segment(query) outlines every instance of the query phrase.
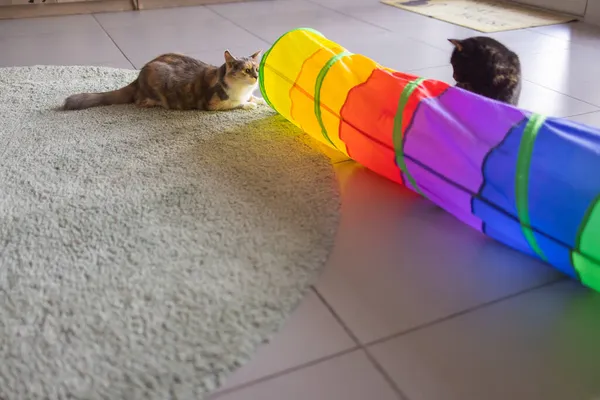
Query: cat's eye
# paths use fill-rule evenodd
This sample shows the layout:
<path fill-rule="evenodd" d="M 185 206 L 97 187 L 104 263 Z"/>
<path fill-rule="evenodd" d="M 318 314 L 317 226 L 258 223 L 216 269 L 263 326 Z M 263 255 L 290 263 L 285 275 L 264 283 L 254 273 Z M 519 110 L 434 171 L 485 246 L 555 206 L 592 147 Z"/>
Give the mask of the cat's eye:
<path fill-rule="evenodd" d="M 244 71 L 249 74 L 252 72 L 251 69 L 248 68 Z"/>

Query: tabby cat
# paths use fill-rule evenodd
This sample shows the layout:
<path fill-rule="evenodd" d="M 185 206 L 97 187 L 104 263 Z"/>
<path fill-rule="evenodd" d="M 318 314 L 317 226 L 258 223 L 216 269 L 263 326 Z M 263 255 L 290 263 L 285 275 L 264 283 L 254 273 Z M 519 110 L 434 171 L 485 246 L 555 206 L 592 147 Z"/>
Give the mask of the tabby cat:
<path fill-rule="evenodd" d="M 72 95 L 66 99 L 63 108 L 67 110 L 83 109 L 96 106 L 133 103 L 141 107 L 150 107 L 159 106 L 167 109 L 186 110 L 196 109 L 201 110 L 229 110 L 238 108 L 247 109 L 256 108 L 258 104 L 264 104 L 264 100 L 252 95 L 257 86 L 260 50 L 248 57 L 235 58 L 229 51 L 224 51 L 225 63 L 219 67 L 213 66 L 190 57 L 172 53 L 162 55 L 147 63 L 141 70 L 136 80 L 121 89 L 100 93 L 84 93 Z"/>
<path fill-rule="evenodd" d="M 451 62 L 453 69 L 453 76 L 457 83 L 456 86 L 483 96 L 517 106 L 521 91 L 521 69 L 519 57 L 513 52 L 496 40 L 489 37 L 478 36 L 462 40 L 448 39 L 454 46 L 451 58 Z"/>

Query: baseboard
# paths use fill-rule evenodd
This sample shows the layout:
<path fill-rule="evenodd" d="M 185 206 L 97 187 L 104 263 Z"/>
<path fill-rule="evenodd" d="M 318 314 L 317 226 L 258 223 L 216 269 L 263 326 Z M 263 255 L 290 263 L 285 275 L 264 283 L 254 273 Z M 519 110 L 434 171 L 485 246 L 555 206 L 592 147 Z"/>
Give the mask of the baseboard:
<path fill-rule="evenodd" d="M 245 0 L 101 0 L 91 1 L 71 1 L 64 3 L 13 5 L 0 5 L 0 19 L 12 19 L 41 17 L 108 12 L 130 11 L 134 10 L 166 8 L 186 6 L 239 2 Z"/>
<path fill-rule="evenodd" d="M 140 10 L 146 9 L 171 8 L 176 7 L 191 6 L 211 4 L 233 3 L 247 1 L 245 0 L 138 0 Z"/>
<path fill-rule="evenodd" d="M 88 1 L 63 3 L 41 4 L 15 5 L 4 6 L 0 7 L 0 19 L 13 19 L 24 18 L 43 17 L 64 15 L 85 14 L 104 12 L 114 12 L 132 10 L 134 9 L 134 3 L 130 0 L 102 0 L 100 1 Z"/>

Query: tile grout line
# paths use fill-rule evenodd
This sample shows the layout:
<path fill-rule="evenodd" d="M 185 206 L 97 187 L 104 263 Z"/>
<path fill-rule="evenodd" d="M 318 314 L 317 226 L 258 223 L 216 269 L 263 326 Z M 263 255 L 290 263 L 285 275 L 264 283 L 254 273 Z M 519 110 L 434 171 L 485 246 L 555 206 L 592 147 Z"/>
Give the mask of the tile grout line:
<path fill-rule="evenodd" d="M 564 118 L 570 118 L 574 117 L 583 116 L 585 115 L 598 113 L 600 110 L 599 108 L 599 110 L 591 111 L 577 114 L 571 115 L 570 115 Z"/>
<path fill-rule="evenodd" d="M 343 16 L 348 17 L 356 21 L 358 21 L 386 31 L 389 32 L 393 33 L 393 31 L 385 27 L 380 26 L 375 23 L 358 18 L 357 17 L 350 14 L 348 14 L 339 9 L 338 9 L 321 4 L 313 0 L 306 0 L 306 2 L 308 2 L 325 9 L 331 11 L 332 11 Z"/>
<path fill-rule="evenodd" d="M 320 4 L 313 0 L 305 0 L 307 2 L 322 8 L 363 23 L 367 24 L 386 31 L 390 33 L 394 33 L 394 31 L 366 20 L 361 19 L 349 14 L 347 14 L 340 10 Z M 246 28 L 240 25 L 236 22 L 228 18 L 224 15 L 213 9 L 208 6 L 203 6 L 223 18 L 231 22 L 235 25 L 257 38 L 266 42 L 271 45 L 272 42 L 252 32 Z M 570 98 L 595 107 L 600 108 L 600 106 L 558 91 L 540 84 L 524 78 L 525 81 Z M 444 50 L 439 47 L 430 44 L 413 36 L 407 36 L 407 38 L 414 40 L 422 45 L 425 45 L 431 48 L 439 50 Z M 405 72 L 418 72 L 416 71 L 432 68 L 437 68 L 448 65 L 444 65 L 408 70 Z M 534 33 L 560 40 L 560 38 L 540 32 L 532 31 Z M 241 2 L 244 3 L 253 2 L 250 0 L 246 0 Z M 564 116 L 565 119 L 576 115 Z M 600 111 L 599 109 L 591 112 Z"/>
<path fill-rule="evenodd" d="M 254 386 L 261 383 L 272 380 L 291 373 L 320 364 L 327 361 L 346 355 L 361 349 L 360 346 L 356 345 L 348 349 L 298 365 L 293 367 L 287 368 L 282 370 L 248 382 L 237 385 L 209 395 L 210 400 L 216 399 L 224 395 Z"/>
<path fill-rule="evenodd" d="M 127 56 L 116 42 L 104 27 L 98 20 L 96 17 L 96 14 L 92 13 L 91 16 L 109 38 L 115 46 L 124 57 L 130 64 L 134 70 L 137 70 L 136 66 L 133 63 Z"/>
<path fill-rule="evenodd" d="M 569 39 L 565 40 L 559 36 L 554 35 L 538 30 L 532 30 L 535 28 L 542 28 L 545 26 L 539 26 L 541 27 L 536 27 L 526 28 L 529 30 L 538 34 L 558 40 L 571 43 L 587 48 L 591 48 L 592 47 L 585 44 L 578 43 L 575 43 Z M 563 25 L 565 25 L 576 23 L 580 21 L 575 21 L 573 22 L 566 23 Z"/>
<path fill-rule="evenodd" d="M 536 290 L 558 284 L 567 281 L 567 278 L 560 277 L 558 278 L 517 292 L 503 297 L 486 302 L 481 304 L 417 326 L 379 339 L 368 342 L 363 344 L 344 322 L 314 285 L 311 287 L 317 296 L 347 333 L 358 345 L 360 349 L 364 351 L 367 357 L 388 383 L 397 393 L 401 400 L 409 400 L 408 396 L 406 395 L 389 375 L 385 369 L 370 352 L 369 348 L 375 345 L 383 343 L 397 338 L 410 333 L 415 332 L 446 321 L 484 308 Z"/>
<path fill-rule="evenodd" d="M 383 343 L 397 338 L 435 325 L 475 311 L 480 310 L 492 305 L 503 302 L 527 293 L 564 282 L 568 281 L 570 279 L 563 277 L 558 278 L 511 294 L 465 309 L 451 314 L 425 323 L 375 340 L 373 340 L 365 344 L 366 348 Z"/>
<path fill-rule="evenodd" d="M 553 285 L 565 280 L 559 279 L 554 281 L 548 282 L 480 305 L 430 322 L 405 331 L 364 344 L 362 344 L 331 306 L 315 287 L 311 287 L 316 295 L 346 332 L 357 345 L 346 350 L 280 371 L 252 381 L 222 391 L 209 396 L 210 399 L 217 399 L 223 395 L 256 385 L 282 376 L 353 352 L 360 349 L 364 351 L 368 359 L 399 396 L 401 400 L 408 400 L 408 398 L 392 379 L 381 365 L 369 351 L 368 347 L 372 346 L 417 330 L 423 329 L 427 327 L 479 309 L 543 287 Z M 339 10 L 308 0 L 311 3 L 349 18 L 353 19 L 389 32 L 394 32 L 389 29 L 345 13 Z M 269 44 L 270 41 L 254 33 L 210 7 L 205 7 L 209 10 L 242 29 L 251 35 Z M 95 14 L 91 14 L 94 19 L 109 38 L 135 70 L 135 66 L 97 19 Z M 535 83 L 530 82 L 545 88 L 596 107 L 598 106 Z M 430 47 L 440 49 L 411 36 L 410 38 Z M 591 114 L 598 111 L 591 111 L 575 115 Z M 434 66 L 420 69 L 435 68 Z M 410 71 L 419 71 L 415 69 Z M 547 36 L 552 36 L 541 33 Z"/>
<path fill-rule="evenodd" d="M 249 382 L 242 384 L 208 395 L 207 399 L 212 400 L 220 398 L 224 395 L 244 389 L 288 374 L 293 372 L 319 364 L 327 361 L 353 352 L 361 349 L 361 345 L 356 345 L 357 341 L 355 339 L 355 346 L 340 352 L 335 353 L 325 357 L 319 358 L 310 362 L 301 364 L 294 367 L 288 368 Z M 218 12 L 218 11 L 206 6 L 202 6 L 222 18 L 232 23 L 249 34 L 265 42 L 271 46 L 272 42 L 254 33 Z M 135 69 L 137 69 L 106 30 L 93 14 L 91 15 L 97 23 L 131 65 Z M 338 163 L 353 161 L 349 159 Z"/>
<path fill-rule="evenodd" d="M 597 110 L 589 111 L 581 113 L 574 114 L 556 118 L 567 118 L 594 113 L 600 111 L 600 105 L 595 104 L 587 101 L 559 91 L 546 86 L 528 79 L 524 78 L 523 80 L 531 84 L 545 89 L 577 101 L 591 106 L 597 108 Z M 442 65 L 436 66 L 414 69 L 410 69 L 403 72 L 414 73 L 418 75 L 419 72 L 430 69 L 434 69 L 449 66 L 449 64 Z M 453 84 L 445 82 L 452 86 Z"/>
<path fill-rule="evenodd" d="M 282 370 L 265 376 L 209 395 L 207 400 L 215 400 L 224 395 L 254 386 L 261 383 L 272 380 L 291 373 L 320 364 L 322 363 L 359 350 L 363 350 L 366 356 L 375 368 L 398 395 L 400 400 L 410 400 L 407 396 L 397 385 L 381 365 L 370 352 L 367 348 L 425 328 L 486 307 L 541 288 L 567 281 L 566 277 L 554 280 L 487 302 L 420 325 L 404 331 L 397 333 L 363 344 L 358 338 L 349 328 L 313 284 L 311 289 L 336 320 L 355 343 L 355 346 L 345 350 Z"/>
<path fill-rule="evenodd" d="M 409 400 L 408 396 L 405 394 L 392 378 L 383 367 L 369 351 L 365 345 L 363 345 L 356 335 L 351 330 L 335 310 L 318 290 L 314 285 L 310 287 L 319 299 L 354 342 L 359 346 L 359 349 L 363 350 L 366 356 L 373 366 L 380 374 L 388 384 L 396 393 L 398 396 L 399 400 Z"/>
<path fill-rule="evenodd" d="M 362 349 L 367 357 L 374 367 L 383 377 L 396 393 L 398 396 L 399 400 L 409 400 L 409 399 L 405 392 L 402 390 L 400 388 L 393 379 L 375 357 L 371 353 L 367 347 L 363 346 L 362 345 Z"/>
<path fill-rule="evenodd" d="M 448 61 L 448 63 L 441 65 L 427 67 L 414 69 L 409 69 L 403 72 L 411 73 L 415 73 L 421 71 L 430 69 L 434 69 L 439 68 L 452 66 L 451 65 Z M 446 83 L 450 84 L 451 83 L 445 82 Z"/>
<path fill-rule="evenodd" d="M 595 110 L 561 117 L 558 118 L 567 118 L 582 115 L 593 113 L 600 111 L 600 106 L 582 99 L 573 96 L 559 91 L 551 88 L 539 83 L 530 80 L 524 77 L 523 80 L 529 83 L 561 95 L 566 97 L 580 102 L 594 107 L 599 109 Z M 404 71 L 410 73 L 418 73 L 430 69 L 440 68 L 445 67 L 450 65 L 445 63 L 444 65 L 434 66 L 415 69 L 411 69 Z M 453 85 L 449 83 L 445 82 L 451 85 Z"/>
<path fill-rule="evenodd" d="M 328 310 L 334 318 L 341 326 L 346 333 L 355 343 L 359 348 L 363 347 L 359 339 L 350 329 L 344 322 L 340 316 L 335 311 L 335 310 L 327 301 L 314 285 L 310 287 L 318 298 Z"/>
<path fill-rule="evenodd" d="M 353 19 L 370 25 L 384 30 L 391 33 L 396 32 L 388 28 L 362 19 L 346 13 L 341 10 L 318 3 L 314 0 L 307 0 L 308 2 Z M 570 98 L 595 107 L 600 107 L 600 106 L 558 91 L 527 79 L 523 79 L 529 82 L 552 91 L 566 96 Z M 581 46 L 585 48 L 589 47 L 587 45 L 579 44 L 573 42 L 569 40 L 564 40 L 558 37 L 542 32 L 534 31 L 526 28 L 522 30 L 527 30 L 533 33 L 547 37 Z M 414 40 L 419 43 L 438 50 L 446 50 L 433 45 L 418 38 L 409 35 L 407 38 Z M 571 115 L 563 118 L 567 118 L 576 115 Z M 438 68 L 436 67 L 426 67 L 429 68 Z M 416 69 L 411 71 L 417 71 Z M 411 70 L 405 71 L 410 72 Z"/>
<path fill-rule="evenodd" d="M 215 14 L 228 21 L 232 23 L 239 28 L 243 30 L 249 34 L 259 39 L 260 40 L 265 42 L 270 46 L 272 45 L 272 41 L 264 38 L 252 32 L 248 29 L 242 26 L 235 21 L 222 14 L 210 7 L 209 8 L 210 4 L 205 6 L 201 6 L 206 8 Z M 253 1 L 249 0 L 251 1 L 242 1 L 238 3 L 250 3 Z"/>
<path fill-rule="evenodd" d="M 394 33 L 395 31 L 386 27 L 381 26 L 369 21 L 364 20 L 350 14 L 347 14 L 341 10 L 318 3 L 314 0 L 305 0 L 311 3 L 315 4 L 327 9 L 352 18 L 357 20 L 388 31 Z M 546 37 L 550 37 L 557 40 L 569 43 L 586 48 L 589 48 L 590 46 L 583 44 L 575 43 L 570 40 L 565 40 L 557 36 L 546 33 L 540 31 L 536 31 L 531 28 L 516 29 L 525 31 L 525 30 L 538 35 L 542 35 Z M 416 37 L 410 36 L 406 36 L 417 41 L 423 44 L 426 44 L 431 47 L 442 50 L 441 48 L 428 43 Z M 446 21 L 438 20 L 448 25 L 460 26 L 461 27 L 472 31 L 478 34 L 479 32 L 473 29 L 464 27 Z M 569 22 L 564 24 L 574 23 L 579 21 Z M 426 18 L 437 19 L 432 17 L 423 17 Z M 511 30 L 507 32 L 515 31 L 516 30 Z M 494 32 L 497 33 L 502 33 L 500 32 Z"/>
<path fill-rule="evenodd" d="M 209 398 L 212 400 L 233 392 L 301 370 L 358 350 L 363 350 L 366 356 L 372 364 L 399 397 L 400 400 L 409 400 L 406 394 L 402 391 L 368 349 L 371 346 L 435 324 L 498 302 L 515 297 L 521 294 L 564 281 L 564 279 L 558 279 L 513 294 L 451 315 L 416 327 L 363 345 L 317 289 L 313 285 L 311 288 L 316 295 L 358 347 L 354 347 L 344 351 L 306 363 L 271 374 L 253 381 L 230 388 L 217 393 Z M 317 3 L 312 0 L 306 0 L 309 2 L 320 7 L 355 20 L 378 28 L 388 32 L 394 32 L 389 29 L 345 13 L 339 10 Z M 207 6 L 208 9 L 223 18 L 231 22 L 248 33 L 270 44 L 270 41 L 252 32 L 226 16 Z M 429 47 L 441 50 L 437 47 L 413 37 L 409 36 L 409 38 Z M 549 88 L 545 88 L 553 91 L 594 106 L 594 105 L 567 95 Z M 347 162 L 353 160 L 345 160 L 337 163 Z M 420 69 L 436 68 L 437 66 Z M 409 71 L 418 71 L 418 69 L 414 69 Z M 592 113 L 597 111 L 587 112 Z"/>
<path fill-rule="evenodd" d="M 526 78 L 523 79 L 523 80 L 535 85 L 565 96 L 567 97 L 592 106 L 598 108 L 598 110 L 591 111 L 591 112 L 595 112 L 600 111 L 600 106 L 597 105 L 584 100 L 565 93 L 560 92 L 556 90 L 539 83 L 530 80 Z M 571 117 L 569 116 L 566 116 L 561 118 L 566 118 Z M 575 114 L 577 115 L 581 115 L 579 114 Z M 588 113 L 586 112 L 587 113 L 582 113 L 584 114 Z M 576 116 L 574 115 L 573 115 L 570 116 Z"/>
<path fill-rule="evenodd" d="M 327 6 L 323 4 L 318 3 L 314 0 L 306 0 L 306 1 L 341 15 L 366 24 L 383 30 L 389 33 L 396 34 L 400 33 L 389 28 L 379 25 L 376 23 L 362 19 L 359 17 L 346 13 L 342 10 Z M 409 35 L 404 38 L 410 39 L 420 44 L 438 50 L 445 51 L 448 49 L 443 49 L 440 47 L 435 46 L 418 38 Z M 422 17 L 425 18 L 429 18 L 434 19 L 433 17 Z M 427 68 L 433 68 L 432 66 Z M 469 29 L 468 27 L 464 29 Z"/>

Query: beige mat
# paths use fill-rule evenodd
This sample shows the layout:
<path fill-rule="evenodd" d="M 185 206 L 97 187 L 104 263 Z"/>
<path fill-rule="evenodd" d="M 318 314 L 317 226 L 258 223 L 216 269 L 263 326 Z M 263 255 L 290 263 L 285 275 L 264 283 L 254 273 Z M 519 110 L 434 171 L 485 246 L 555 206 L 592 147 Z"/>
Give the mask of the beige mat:
<path fill-rule="evenodd" d="M 563 23 L 575 20 L 573 17 L 532 8 L 525 6 L 505 2 L 474 0 L 381 0 L 381 2 L 392 6 L 472 29 L 487 33 L 504 31 Z"/>

